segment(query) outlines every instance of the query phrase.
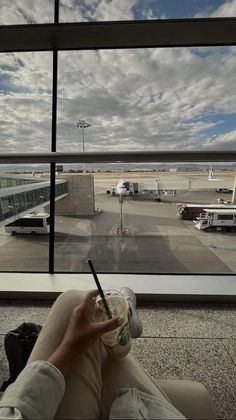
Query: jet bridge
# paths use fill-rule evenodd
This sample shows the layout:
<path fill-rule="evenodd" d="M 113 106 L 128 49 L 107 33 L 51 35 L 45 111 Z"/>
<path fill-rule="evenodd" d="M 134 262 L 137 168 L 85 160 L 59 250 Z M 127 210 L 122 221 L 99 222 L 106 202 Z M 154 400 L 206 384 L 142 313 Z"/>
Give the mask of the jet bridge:
<path fill-rule="evenodd" d="M 178 191 L 190 191 L 199 190 L 227 188 L 227 189 L 232 190 L 232 203 L 236 204 L 236 176 L 234 177 L 227 177 L 216 179 L 211 180 L 199 177 L 188 179 L 181 179 L 177 178 L 167 179 L 156 179 L 157 185 L 157 191 L 158 193 L 162 192 L 166 193 L 171 192 L 174 194 Z"/>
<path fill-rule="evenodd" d="M 3 177 L 1 183 L 2 188 L 0 188 L 0 225 L 3 225 L 14 220 L 17 216 L 22 216 L 30 212 L 36 211 L 40 208 L 49 205 L 50 201 L 50 180 L 42 180 L 42 178 L 36 180 L 29 179 L 27 183 L 27 178 L 7 177 Z M 59 200 L 68 195 L 68 183 L 67 179 L 56 180 L 55 191 L 55 200 Z"/>
<path fill-rule="evenodd" d="M 224 188 L 228 188 L 233 190 L 234 186 L 234 178 L 227 179 L 227 178 L 216 180 L 210 181 L 207 179 L 203 179 L 195 177 L 197 178 L 187 179 L 172 178 L 164 179 L 157 179 L 157 187 L 160 192 L 166 190 L 173 191 L 182 190 L 184 191 L 189 190 L 194 190 Z"/>

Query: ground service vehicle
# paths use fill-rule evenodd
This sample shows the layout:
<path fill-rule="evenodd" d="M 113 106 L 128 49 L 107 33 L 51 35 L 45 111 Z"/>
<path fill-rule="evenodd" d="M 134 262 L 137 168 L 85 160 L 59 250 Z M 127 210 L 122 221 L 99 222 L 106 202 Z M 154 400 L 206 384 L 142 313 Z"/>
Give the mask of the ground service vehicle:
<path fill-rule="evenodd" d="M 50 230 L 50 215 L 47 213 L 39 213 L 37 214 L 31 213 L 17 219 L 12 222 L 5 225 L 5 231 L 9 233 L 16 234 L 48 234 Z"/>
<path fill-rule="evenodd" d="M 236 206 L 231 204 L 191 204 L 179 203 L 177 204 L 178 214 L 181 219 L 188 220 L 193 220 L 200 216 L 201 215 L 199 214 L 204 212 L 204 208 L 213 209 L 227 208 L 236 210 Z"/>
<path fill-rule="evenodd" d="M 219 193 L 231 193 L 234 191 L 232 189 L 224 188 L 216 188 L 215 191 Z"/>
<path fill-rule="evenodd" d="M 236 210 L 230 209 L 204 209 L 204 213 L 201 213 L 198 219 L 193 222 L 198 230 L 225 231 L 236 232 Z"/>

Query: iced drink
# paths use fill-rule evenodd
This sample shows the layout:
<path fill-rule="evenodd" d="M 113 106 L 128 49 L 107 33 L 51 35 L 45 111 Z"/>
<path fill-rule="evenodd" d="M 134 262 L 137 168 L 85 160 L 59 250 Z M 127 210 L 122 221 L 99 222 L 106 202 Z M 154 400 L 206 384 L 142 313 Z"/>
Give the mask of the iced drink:
<path fill-rule="evenodd" d="M 117 316 L 124 318 L 124 321 L 118 328 L 107 333 L 102 336 L 102 340 L 105 347 L 110 356 L 114 358 L 121 358 L 127 355 L 131 347 L 131 341 L 129 323 L 129 306 L 127 301 L 123 295 L 119 291 L 110 289 L 111 290 L 105 290 L 104 294 L 113 318 Z M 97 320 L 102 321 L 109 319 L 103 303 L 102 299 L 99 295 L 96 300 L 95 307 L 95 315 Z"/>

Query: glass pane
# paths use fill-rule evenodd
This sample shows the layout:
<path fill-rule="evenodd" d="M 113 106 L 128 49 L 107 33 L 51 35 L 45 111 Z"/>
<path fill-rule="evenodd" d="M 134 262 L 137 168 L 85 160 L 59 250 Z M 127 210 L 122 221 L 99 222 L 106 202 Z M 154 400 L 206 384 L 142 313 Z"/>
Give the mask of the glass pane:
<path fill-rule="evenodd" d="M 153 49 L 59 52 L 58 138 L 58 151 L 84 151 L 171 150 L 203 150 L 236 149 L 236 90 L 231 88 L 236 84 L 236 47 L 208 48 L 173 48 Z"/>
<path fill-rule="evenodd" d="M 51 129 L 51 98 L 52 76 L 52 54 L 47 52 L 27 52 L 29 53 L 7 54 L 0 54 L 0 125 L 1 129 L 0 148 L 0 152 L 43 152 L 50 151 Z"/>
<path fill-rule="evenodd" d="M 49 200 L 50 188 L 49 165 L 1 165 L 0 178 L 0 261 L 1 271 L 31 271 L 35 272 L 42 271 L 48 271 L 49 239 L 49 232 L 50 226 L 46 217 L 49 212 Z"/>
<path fill-rule="evenodd" d="M 235 255 L 236 247 L 236 200 L 232 200 L 236 171 L 236 164 L 168 164 L 145 164 L 92 164 L 85 164 L 83 173 L 83 166 L 78 164 L 63 165 L 62 172 L 57 172 L 57 179 L 68 181 L 68 194 L 57 201 L 56 206 L 55 261 L 55 270 L 62 272 L 90 272 L 86 259 L 91 258 L 97 271 L 102 272 L 133 273 L 190 273 L 236 273 Z"/>
<path fill-rule="evenodd" d="M 4 0 L 0 0 L 0 25 L 8 25 L 25 24 L 52 23 L 54 19 L 54 0 L 9 0 L 11 1 Z"/>
<path fill-rule="evenodd" d="M 236 16 L 236 5 L 234 0 L 230 1 L 226 0 L 156 0 L 101 0 L 95 1 L 83 0 L 60 0 L 60 22 L 76 22 L 105 21 L 128 20 L 163 19 L 195 18 L 204 17 L 229 17 Z"/>

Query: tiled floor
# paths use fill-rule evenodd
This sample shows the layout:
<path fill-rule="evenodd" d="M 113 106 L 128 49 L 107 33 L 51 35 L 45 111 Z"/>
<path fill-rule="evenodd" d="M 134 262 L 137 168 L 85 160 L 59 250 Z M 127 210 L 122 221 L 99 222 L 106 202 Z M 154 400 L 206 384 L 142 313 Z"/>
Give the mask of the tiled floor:
<path fill-rule="evenodd" d="M 199 381 L 206 385 L 213 400 L 220 419 L 236 419 L 236 400 L 235 396 L 236 386 L 236 305 L 206 305 L 194 304 L 190 305 L 156 304 L 140 304 L 139 311 L 144 327 L 143 336 L 133 342 L 132 352 L 142 365 L 156 378 L 191 379 Z M 43 324 L 49 310 L 50 303 L 46 302 L 6 302 L 1 301 L 0 324 L 0 360 L 1 366 L 0 377 L 3 381 L 8 376 L 7 365 L 3 349 L 4 335 L 7 331 L 14 328 L 25 321 Z"/>

